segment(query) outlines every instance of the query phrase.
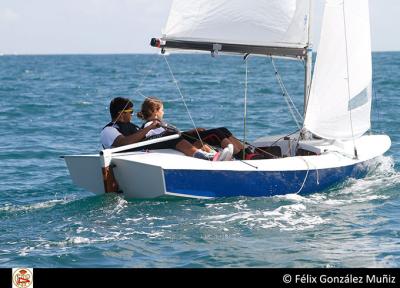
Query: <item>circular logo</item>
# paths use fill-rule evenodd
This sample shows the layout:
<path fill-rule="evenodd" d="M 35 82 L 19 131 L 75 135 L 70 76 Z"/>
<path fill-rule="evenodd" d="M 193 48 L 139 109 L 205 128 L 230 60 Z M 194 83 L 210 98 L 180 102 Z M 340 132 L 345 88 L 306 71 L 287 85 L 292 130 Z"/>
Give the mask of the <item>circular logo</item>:
<path fill-rule="evenodd" d="M 283 281 L 286 285 L 287 284 L 291 283 L 292 279 L 291 275 L 289 274 L 285 274 L 283 277 Z"/>
<path fill-rule="evenodd" d="M 16 287 L 21 288 L 26 288 L 32 285 L 33 281 L 33 275 L 32 271 L 26 268 L 18 268 L 13 274 L 13 283 Z"/>

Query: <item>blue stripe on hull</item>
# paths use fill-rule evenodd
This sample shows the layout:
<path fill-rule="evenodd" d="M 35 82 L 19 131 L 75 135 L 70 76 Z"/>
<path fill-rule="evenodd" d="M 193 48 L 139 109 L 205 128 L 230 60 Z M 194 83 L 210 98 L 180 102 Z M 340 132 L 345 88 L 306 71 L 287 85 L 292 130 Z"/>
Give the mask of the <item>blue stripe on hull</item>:
<path fill-rule="evenodd" d="M 307 170 L 295 171 L 230 171 L 182 170 L 164 170 L 164 174 L 167 191 L 191 196 L 204 197 L 224 197 L 247 196 L 254 197 L 279 195 L 295 193 L 299 191 L 307 174 Z M 354 165 L 335 168 L 317 170 L 309 170 L 305 184 L 300 194 L 306 194 L 321 191 L 345 181 L 348 177 L 359 178 L 364 177 L 368 171 L 368 165 L 365 162 Z"/>

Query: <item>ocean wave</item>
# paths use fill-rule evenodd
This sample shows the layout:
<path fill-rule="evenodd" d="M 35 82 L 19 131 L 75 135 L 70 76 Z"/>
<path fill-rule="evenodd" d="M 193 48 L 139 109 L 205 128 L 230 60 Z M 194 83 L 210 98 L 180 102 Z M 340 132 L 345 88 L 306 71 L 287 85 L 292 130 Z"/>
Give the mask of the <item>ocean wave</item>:
<path fill-rule="evenodd" d="M 340 187 L 340 189 L 334 195 L 340 199 L 344 196 L 351 197 L 346 199 L 352 202 L 366 202 L 378 199 L 387 199 L 391 197 L 392 189 L 396 187 L 400 184 L 400 173 L 396 171 L 394 167 L 395 165 L 393 158 L 388 156 L 383 156 L 378 158 L 373 162 L 371 164 L 369 173 L 365 178 L 357 179 L 350 179 Z"/>
<path fill-rule="evenodd" d="M 116 207 L 111 210 L 112 215 L 113 214 L 119 214 L 125 209 L 128 207 L 128 201 L 120 197 L 118 197 L 117 200 L 117 202 L 115 206 Z"/>
<path fill-rule="evenodd" d="M 331 208 L 340 208 L 347 205 L 354 205 L 362 203 L 370 203 L 374 201 L 385 201 L 392 196 L 384 191 L 388 191 L 390 187 L 396 187 L 400 182 L 400 174 L 394 168 L 394 160 L 390 157 L 384 156 L 379 158 L 371 164 L 371 171 L 366 178 L 358 179 L 349 179 L 347 182 L 340 186 L 324 192 L 307 195 L 291 194 L 275 196 L 267 199 L 242 199 L 234 202 L 218 203 L 209 203 L 205 206 L 210 210 L 211 214 L 203 217 L 200 226 L 216 229 L 222 225 L 226 225 L 233 227 L 236 225 L 240 225 L 255 229 L 268 229 L 277 228 L 281 230 L 302 230 L 311 229 L 318 225 L 328 224 L 335 221 L 331 217 Z M 261 204 L 255 204 L 257 201 L 266 204 L 264 209 Z M 277 206 L 273 210 L 270 206 Z"/>
<path fill-rule="evenodd" d="M 226 214 L 208 215 L 200 219 L 207 222 L 202 222 L 202 225 L 217 228 L 221 225 L 225 225 L 229 224 L 230 227 L 243 226 L 254 229 L 265 229 L 278 228 L 281 230 L 303 230 L 312 228 L 326 222 L 323 218 L 308 211 L 306 205 L 299 203 L 286 205 L 282 205 L 274 209 L 264 208 L 266 209 L 258 208 L 256 209 L 247 207 L 247 203 L 244 207 L 242 201 L 242 205 L 236 202 L 233 206 L 239 211 Z M 213 207 L 214 211 L 222 211 L 219 209 L 225 205 L 215 204 L 208 207 Z"/>
<path fill-rule="evenodd" d="M 85 101 L 83 100 L 76 103 L 78 106 L 83 106 L 92 105 L 93 103 L 89 101 Z"/>
<path fill-rule="evenodd" d="M 28 211 L 32 210 L 45 209 L 53 207 L 57 205 L 64 205 L 74 200 L 72 199 L 56 199 L 54 200 L 50 200 L 42 202 L 35 203 L 23 205 L 18 205 L 10 204 L 8 203 L 3 206 L 0 206 L 0 211 L 9 212 L 13 212 Z"/>

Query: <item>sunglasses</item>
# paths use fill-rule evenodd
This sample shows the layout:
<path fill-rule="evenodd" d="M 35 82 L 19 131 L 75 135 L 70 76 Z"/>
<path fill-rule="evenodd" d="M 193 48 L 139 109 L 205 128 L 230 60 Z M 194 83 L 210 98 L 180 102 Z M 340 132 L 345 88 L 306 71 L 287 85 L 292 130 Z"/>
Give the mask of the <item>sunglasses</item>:
<path fill-rule="evenodd" d="M 120 113 L 128 113 L 133 114 L 133 109 L 127 109 L 120 111 Z"/>

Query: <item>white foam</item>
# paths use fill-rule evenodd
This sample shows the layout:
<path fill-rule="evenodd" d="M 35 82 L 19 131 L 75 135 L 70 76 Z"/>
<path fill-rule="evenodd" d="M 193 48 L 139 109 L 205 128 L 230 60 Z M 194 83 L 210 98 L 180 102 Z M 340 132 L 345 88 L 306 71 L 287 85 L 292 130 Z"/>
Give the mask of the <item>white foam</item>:
<path fill-rule="evenodd" d="M 76 237 L 72 237 L 67 239 L 67 243 L 78 244 L 87 244 L 95 242 L 93 241 L 88 238 L 77 236 Z"/>
<path fill-rule="evenodd" d="M 109 211 L 108 212 L 112 214 L 119 214 L 125 209 L 128 207 L 128 201 L 120 197 L 117 198 L 117 202 L 115 206 Z"/>
<path fill-rule="evenodd" d="M 201 218 L 206 221 L 197 224 L 200 226 L 205 226 L 218 229 L 222 229 L 221 226 L 227 223 L 237 223 L 240 225 L 248 226 L 255 229 L 260 228 L 266 229 L 273 228 L 278 228 L 284 230 L 302 230 L 307 229 L 326 222 L 320 216 L 312 215 L 307 211 L 307 207 L 301 203 L 296 203 L 294 204 L 281 206 L 273 210 L 253 210 L 247 209 L 246 211 L 242 211 L 221 215 L 208 215 Z"/>
<path fill-rule="evenodd" d="M 36 248 L 32 247 L 23 247 L 20 251 L 19 256 L 26 256 Z"/>
<path fill-rule="evenodd" d="M 59 200 L 52 200 L 41 202 L 25 205 L 19 205 L 5 204 L 4 206 L 0 207 L 0 211 L 12 212 L 27 211 L 32 210 L 49 208 L 54 206 L 58 204 L 65 204 L 72 201 L 73 200 L 61 199 Z"/>
<path fill-rule="evenodd" d="M 91 105 L 92 103 L 93 102 L 85 101 L 82 101 L 78 102 L 78 104 L 83 105 Z"/>
<path fill-rule="evenodd" d="M 145 218 L 142 217 L 138 217 L 140 218 L 126 218 L 125 221 L 128 222 L 139 222 L 143 220 Z"/>
<path fill-rule="evenodd" d="M 241 199 L 235 202 L 219 203 L 209 203 L 205 204 L 209 214 L 203 216 L 198 224 L 196 225 L 209 228 L 222 230 L 228 222 L 231 226 L 235 224 L 248 226 L 253 229 L 266 229 L 277 228 L 281 230 L 300 230 L 311 229 L 318 225 L 326 224 L 333 220 L 322 215 L 329 215 L 320 212 L 328 211 L 335 206 L 339 207 L 356 203 L 367 203 L 371 201 L 388 199 L 391 196 L 380 192 L 382 188 L 387 188 L 400 183 L 400 173 L 396 172 L 394 168 L 394 162 L 392 158 L 383 156 L 379 158 L 371 164 L 372 171 L 366 178 L 360 179 L 350 179 L 341 188 L 337 188 L 329 191 L 311 194 L 306 196 L 295 194 L 289 194 L 260 200 L 266 202 L 266 207 L 271 206 L 271 201 L 276 204 L 282 203 L 282 205 L 272 210 L 267 208 L 263 209 L 257 204 L 258 209 L 252 208 L 254 199 Z M 286 201 L 292 202 L 288 205 L 283 205 Z"/>
<path fill-rule="evenodd" d="M 295 202 L 308 203 L 315 203 L 315 201 L 314 199 L 305 197 L 298 194 L 287 194 L 283 195 L 278 195 L 273 197 L 279 200 L 287 200 Z"/>

